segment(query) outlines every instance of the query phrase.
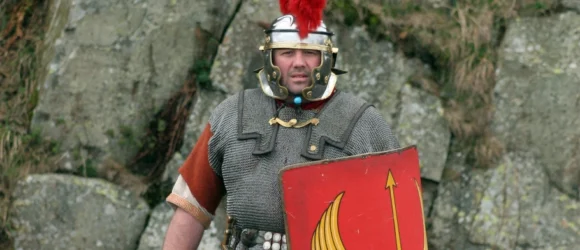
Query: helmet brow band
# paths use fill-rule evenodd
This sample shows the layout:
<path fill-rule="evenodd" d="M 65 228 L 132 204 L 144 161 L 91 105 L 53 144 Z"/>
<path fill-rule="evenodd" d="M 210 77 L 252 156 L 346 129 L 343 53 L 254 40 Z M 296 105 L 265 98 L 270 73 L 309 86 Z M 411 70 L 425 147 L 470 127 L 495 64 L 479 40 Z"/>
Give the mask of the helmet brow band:
<path fill-rule="evenodd" d="M 332 48 L 328 46 L 325 45 L 307 44 L 292 42 L 277 42 L 279 43 L 266 44 L 263 49 L 276 49 L 280 48 L 293 49 L 303 49 L 322 50 L 331 50 Z"/>

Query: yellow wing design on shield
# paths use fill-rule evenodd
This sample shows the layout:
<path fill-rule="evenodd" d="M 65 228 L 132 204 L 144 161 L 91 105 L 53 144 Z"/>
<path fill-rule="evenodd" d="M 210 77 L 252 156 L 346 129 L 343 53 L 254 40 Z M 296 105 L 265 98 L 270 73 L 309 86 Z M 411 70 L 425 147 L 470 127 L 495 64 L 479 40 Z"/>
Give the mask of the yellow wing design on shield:
<path fill-rule="evenodd" d="M 338 227 L 338 214 L 341 200 L 345 192 L 341 192 L 329 206 L 325 211 L 322 216 L 313 235 L 311 242 L 311 250 L 345 250 L 340 234 Z"/>

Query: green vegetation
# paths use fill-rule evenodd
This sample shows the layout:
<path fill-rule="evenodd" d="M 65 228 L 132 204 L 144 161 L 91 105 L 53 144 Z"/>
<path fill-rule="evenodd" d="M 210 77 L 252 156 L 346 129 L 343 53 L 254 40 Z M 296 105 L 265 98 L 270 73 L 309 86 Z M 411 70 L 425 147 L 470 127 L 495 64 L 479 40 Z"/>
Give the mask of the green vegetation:
<path fill-rule="evenodd" d="M 211 89 L 212 87 L 212 83 L 210 77 L 212 62 L 209 60 L 204 59 L 200 59 L 195 61 L 193 66 L 191 72 L 192 75 L 196 76 L 196 80 L 200 87 L 206 89 Z"/>
<path fill-rule="evenodd" d="M 56 164 L 54 154 L 59 151 L 60 144 L 44 140 L 40 135 L 39 131 L 30 131 L 29 126 L 33 109 L 37 105 L 39 94 L 37 90 L 36 68 L 38 67 L 37 48 L 43 38 L 47 5 L 47 1 L 37 0 L 0 0 L 0 158 L 0 212 L 0 249 L 12 249 L 11 236 L 8 230 L 10 226 L 7 220 L 11 199 L 10 195 L 18 180 L 30 173 L 39 173 L 53 171 Z"/>
<path fill-rule="evenodd" d="M 139 137 L 135 132 L 132 127 L 125 125 L 123 125 L 119 127 L 119 132 L 121 136 L 119 143 L 122 147 L 136 147 L 141 147 L 143 144 L 142 140 Z M 111 133 L 114 134 L 114 131 L 110 130 L 109 130 Z"/>

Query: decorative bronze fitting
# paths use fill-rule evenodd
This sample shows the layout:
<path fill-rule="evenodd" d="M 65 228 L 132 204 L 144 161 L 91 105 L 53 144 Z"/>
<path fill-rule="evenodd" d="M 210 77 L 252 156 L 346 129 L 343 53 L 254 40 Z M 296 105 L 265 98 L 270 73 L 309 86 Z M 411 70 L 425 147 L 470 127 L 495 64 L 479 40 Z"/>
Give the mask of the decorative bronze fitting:
<path fill-rule="evenodd" d="M 269 122 L 270 125 L 278 124 L 284 127 L 289 128 L 301 128 L 306 126 L 310 124 L 313 124 L 314 126 L 318 125 L 320 121 L 319 120 L 318 118 L 312 118 L 306 121 L 298 123 L 297 119 L 292 119 L 287 122 L 282 120 L 279 118 L 275 117 L 270 119 Z"/>
<path fill-rule="evenodd" d="M 235 219 L 232 217 L 228 215 L 227 217 L 226 228 L 224 232 L 224 238 L 221 245 L 222 249 L 223 250 L 228 250 L 233 249 L 231 245 L 235 245 L 235 242 L 231 242 L 232 236 L 235 232 L 234 223 L 235 225 Z"/>
<path fill-rule="evenodd" d="M 295 125 L 294 124 L 294 128 L 301 128 L 306 126 L 310 124 L 314 124 L 312 125 L 317 126 L 319 122 L 319 119 L 317 118 L 312 118 L 304 122 L 299 123 Z"/>
<path fill-rule="evenodd" d="M 293 127 L 296 123 L 297 125 L 297 121 L 296 119 L 292 119 L 287 122 L 284 121 L 279 118 L 275 117 L 269 120 L 269 123 L 270 125 L 279 124 L 284 127 L 288 127 L 286 128 Z"/>
<path fill-rule="evenodd" d="M 327 38 L 325 41 L 325 45 L 328 47 L 332 48 L 333 45 L 331 40 Z"/>

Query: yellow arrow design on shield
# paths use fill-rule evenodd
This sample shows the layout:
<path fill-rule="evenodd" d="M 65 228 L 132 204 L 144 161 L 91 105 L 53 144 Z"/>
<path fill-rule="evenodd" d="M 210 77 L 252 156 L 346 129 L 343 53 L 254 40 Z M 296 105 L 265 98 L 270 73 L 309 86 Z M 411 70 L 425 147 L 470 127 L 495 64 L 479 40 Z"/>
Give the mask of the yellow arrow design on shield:
<path fill-rule="evenodd" d="M 390 189 L 390 193 L 392 209 L 393 213 L 395 232 L 397 250 L 401 250 L 401 241 L 398 223 L 398 218 L 397 213 L 395 196 L 394 191 L 394 187 L 396 187 L 396 183 L 390 170 L 389 170 L 386 184 L 385 189 Z"/>

